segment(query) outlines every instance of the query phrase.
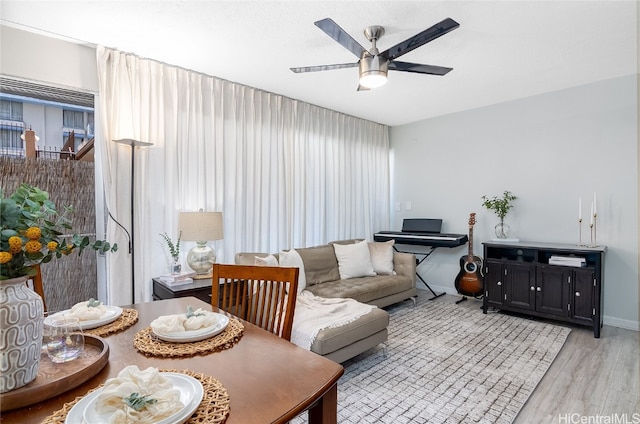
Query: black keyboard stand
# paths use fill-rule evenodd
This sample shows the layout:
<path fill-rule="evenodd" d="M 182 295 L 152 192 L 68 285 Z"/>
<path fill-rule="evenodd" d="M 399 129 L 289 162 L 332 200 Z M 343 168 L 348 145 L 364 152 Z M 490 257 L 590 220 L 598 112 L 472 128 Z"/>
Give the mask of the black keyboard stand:
<path fill-rule="evenodd" d="M 435 251 L 436 247 L 430 247 L 430 250 L 427 252 L 403 251 L 398 250 L 394 244 L 394 250 L 400 253 L 410 253 L 416 255 L 416 275 L 433 295 L 429 300 L 433 300 L 446 294 L 445 292 L 438 294 L 434 291 L 417 271 L 418 266 L 421 264 Z M 423 256 L 420 258 L 417 256 Z"/>

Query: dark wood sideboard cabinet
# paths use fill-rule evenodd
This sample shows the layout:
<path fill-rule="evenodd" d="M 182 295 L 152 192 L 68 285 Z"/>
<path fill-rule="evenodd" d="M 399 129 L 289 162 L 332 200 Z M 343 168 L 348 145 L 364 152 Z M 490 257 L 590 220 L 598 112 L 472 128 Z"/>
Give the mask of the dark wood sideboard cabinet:
<path fill-rule="evenodd" d="M 602 325 L 603 313 L 604 256 L 606 251 L 606 246 L 589 247 L 565 244 L 530 242 L 492 242 L 483 242 L 484 250 L 483 276 L 484 284 L 483 311 L 486 315 L 488 307 L 593 327 L 594 338 L 599 338 Z M 550 264 L 549 259 L 553 256 L 583 258 L 587 266 L 570 266 Z"/>

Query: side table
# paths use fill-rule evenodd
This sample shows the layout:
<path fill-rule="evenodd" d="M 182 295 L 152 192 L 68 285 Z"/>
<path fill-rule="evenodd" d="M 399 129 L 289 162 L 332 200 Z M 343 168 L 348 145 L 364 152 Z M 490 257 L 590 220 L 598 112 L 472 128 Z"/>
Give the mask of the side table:
<path fill-rule="evenodd" d="M 194 296 L 203 301 L 211 304 L 212 283 L 211 279 L 194 280 L 191 284 L 172 285 L 162 282 L 157 278 L 153 278 L 153 300 L 161 300 L 182 297 Z"/>

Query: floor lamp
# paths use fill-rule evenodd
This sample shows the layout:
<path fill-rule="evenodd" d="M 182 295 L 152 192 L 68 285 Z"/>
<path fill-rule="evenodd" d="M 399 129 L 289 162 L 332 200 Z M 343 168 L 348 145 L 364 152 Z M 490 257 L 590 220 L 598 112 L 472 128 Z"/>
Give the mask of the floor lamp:
<path fill-rule="evenodd" d="M 139 141 L 131 139 L 117 139 L 119 140 L 112 140 L 117 143 L 126 145 L 131 147 L 131 160 L 130 201 L 131 210 L 130 219 L 131 228 L 130 241 L 130 246 L 129 248 L 131 256 L 131 284 L 132 304 L 135 303 L 135 269 L 134 252 L 135 248 L 134 241 L 134 200 L 135 156 L 136 148 L 153 146 L 153 143 Z"/>

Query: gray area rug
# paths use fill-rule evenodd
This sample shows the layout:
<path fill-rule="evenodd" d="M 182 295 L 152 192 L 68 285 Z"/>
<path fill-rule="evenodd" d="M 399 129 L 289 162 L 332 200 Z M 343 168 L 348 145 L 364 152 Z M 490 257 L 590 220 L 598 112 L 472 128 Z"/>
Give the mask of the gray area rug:
<path fill-rule="evenodd" d="M 387 353 L 386 358 L 382 348 L 372 350 L 344 363 L 345 373 L 338 384 L 338 423 L 511 423 L 544 375 L 564 344 L 570 332 L 568 328 L 498 313 L 483 314 L 481 309 L 455 304 L 451 298 L 444 297 L 434 301 L 422 300 L 415 309 L 410 301 L 388 309 L 391 315 Z M 304 414 L 291 422 L 295 424 L 306 423 L 308 417 Z"/>

